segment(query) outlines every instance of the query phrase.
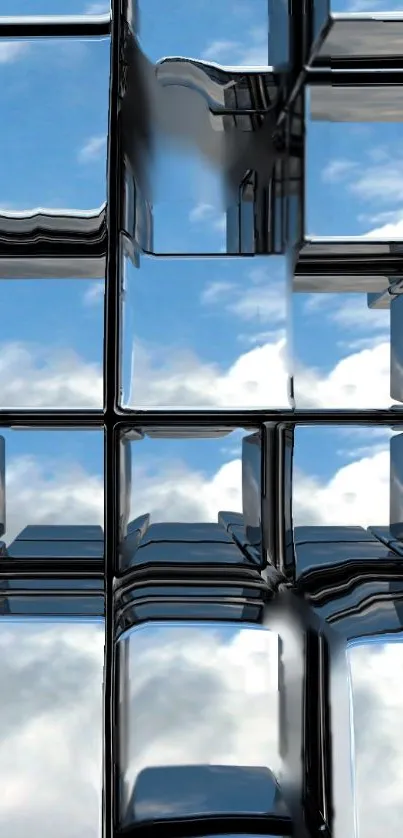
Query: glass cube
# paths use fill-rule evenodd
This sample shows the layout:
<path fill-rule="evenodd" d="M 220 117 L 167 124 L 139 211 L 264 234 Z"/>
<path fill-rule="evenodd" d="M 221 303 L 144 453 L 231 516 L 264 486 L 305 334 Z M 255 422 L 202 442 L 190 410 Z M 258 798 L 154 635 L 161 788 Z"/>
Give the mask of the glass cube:
<path fill-rule="evenodd" d="M 371 278 L 334 276 L 312 277 L 312 285 L 316 284 L 316 288 L 310 293 L 295 293 L 292 300 L 293 310 L 294 393 L 296 406 L 300 408 L 339 409 L 353 409 L 388 408 L 396 396 L 391 394 L 391 308 L 371 308 L 368 304 L 368 296 L 364 289 L 371 287 L 369 283 Z M 295 287 L 309 287 L 311 277 L 297 277 Z M 355 293 L 353 288 L 359 289 L 361 281 L 364 285 L 362 293 Z M 351 291 L 342 291 L 346 283 L 350 282 Z"/>
<path fill-rule="evenodd" d="M 9 557 L 28 559 L 46 558 L 53 559 L 95 559 L 99 562 L 103 557 L 103 541 L 98 530 L 83 532 L 80 528 L 77 538 L 71 538 L 70 526 L 103 527 L 103 435 L 101 431 L 59 430 L 34 431 L 30 430 L 4 430 L 6 467 L 5 492 L 6 516 L 5 538 Z M 50 534 L 36 530 L 23 534 L 24 529 L 32 526 L 67 526 L 68 532 L 59 529 Z"/>
<path fill-rule="evenodd" d="M 8 127 L 0 136 L 0 155 L 3 162 L 0 178 L 0 209 L 19 211 L 37 207 L 87 209 L 100 206 L 106 198 L 106 146 L 109 76 L 109 38 L 97 40 L 54 39 L 46 40 L 0 41 L 0 114 L 2 123 Z"/>
<path fill-rule="evenodd" d="M 356 819 L 360 835 L 369 836 L 380 829 L 385 829 L 392 833 L 403 810 L 396 777 L 402 757 L 401 737 L 396 737 L 395 733 L 399 726 L 402 712 L 402 697 L 398 682 L 403 662 L 402 631 L 395 633 L 380 633 L 367 639 L 363 638 L 349 646 L 347 651 L 350 677 L 351 703 L 351 719 L 354 733 L 352 766 L 355 797 Z M 375 766 L 383 765 L 381 775 L 376 777 L 377 772 Z M 397 597 L 396 606 L 400 616 L 401 603 Z"/>
<path fill-rule="evenodd" d="M 308 236 L 359 236 L 366 240 L 401 240 L 402 194 L 400 188 L 401 157 L 400 153 L 401 91 L 399 87 L 367 87 L 362 89 L 350 87 L 316 87 L 310 89 L 308 99 L 306 151 L 306 232 Z"/>
<path fill-rule="evenodd" d="M 183 568 L 187 566 L 214 566 L 258 568 L 262 564 L 260 492 L 262 457 L 258 432 L 246 434 L 240 428 L 229 432 L 222 428 L 171 427 L 147 430 L 144 436 L 134 440 L 131 431 L 123 436 L 121 444 L 121 568 L 142 568 L 155 564 L 161 567 L 171 564 Z"/>
<path fill-rule="evenodd" d="M 273 209 L 268 176 L 271 166 L 270 153 L 264 117 L 272 108 L 276 93 L 274 80 L 267 66 L 267 7 L 264 0 L 256 0 L 252 27 L 248 7 L 242 2 L 235 5 L 226 0 L 218 7 L 211 2 L 189 6 L 183 0 L 169 4 L 169 25 L 157 2 L 139 2 L 138 14 L 133 12 L 132 26 L 139 40 L 129 39 L 125 43 L 126 84 L 122 115 L 125 154 L 130 166 L 129 181 L 134 174 L 135 189 L 129 200 L 129 210 L 146 229 L 136 238 L 140 249 L 157 254 L 204 254 L 269 252 L 269 245 L 260 240 L 270 238 L 272 224 L 258 215 L 264 202 L 266 215 Z M 236 241 L 234 217 L 239 213 L 242 219 L 242 245 Z"/>
<path fill-rule="evenodd" d="M 125 255 L 123 266 L 124 271 L 122 365 L 122 406 L 133 409 L 148 408 L 253 409 L 288 405 L 288 368 L 286 348 L 287 280 L 285 258 L 246 260 L 166 260 L 145 256 L 140 257 L 139 268 Z"/>
<path fill-rule="evenodd" d="M 104 280 L 20 279 L 0 280 L 0 301 L 3 325 L 2 329 L 0 377 L 1 386 L 0 409 L 27 408 L 98 408 L 102 406 L 103 297 Z"/>
<path fill-rule="evenodd" d="M 104 629 L 102 621 L 30 620 L 2 616 L 0 622 L 0 657 L 3 680 L 0 702 L 0 733 L 2 764 L 3 801 L 0 807 L 0 830 L 4 836 L 16 836 L 27 831 L 35 838 L 55 830 L 64 838 L 74 838 L 82 832 L 95 837 L 101 834 L 102 771 L 102 686 Z"/>
<path fill-rule="evenodd" d="M 119 755 L 118 770 L 120 782 L 119 818 L 123 827 L 134 823 L 184 817 L 274 813 L 285 816 L 285 809 L 276 782 L 276 774 L 280 771 L 278 713 L 278 639 L 274 631 L 251 625 L 201 623 L 189 622 L 143 625 L 121 635 L 117 645 L 119 726 Z"/>
<path fill-rule="evenodd" d="M 337 542 L 357 541 L 362 542 L 365 551 L 369 541 L 374 542 L 376 530 L 383 544 L 396 542 L 396 537 L 388 534 L 391 521 L 391 505 L 393 498 L 395 507 L 394 520 L 398 520 L 396 489 L 391 482 L 394 469 L 401 460 L 397 458 L 396 447 L 400 438 L 391 416 L 391 426 L 347 426 L 333 425 L 296 427 L 293 466 L 293 513 L 296 543 L 323 541 L 335 542 L 331 548 L 337 558 Z M 370 552 L 378 548 L 369 545 Z M 329 538 L 321 539 L 328 534 Z"/>

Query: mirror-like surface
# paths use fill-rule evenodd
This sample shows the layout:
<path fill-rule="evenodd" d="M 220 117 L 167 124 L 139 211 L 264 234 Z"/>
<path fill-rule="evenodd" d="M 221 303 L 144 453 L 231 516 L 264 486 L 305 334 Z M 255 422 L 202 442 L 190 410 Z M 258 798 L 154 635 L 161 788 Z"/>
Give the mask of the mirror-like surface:
<path fill-rule="evenodd" d="M 0 268 L 0 278 L 32 278 L 104 278 L 105 272 L 107 241 L 106 208 L 104 204 L 98 211 L 88 212 L 42 209 L 38 209 L 28 213 L 4 210 L 0 212 L 0 241 L 1 245 Z"/>
<path fill-rule="evenodd" d="M 39 279 L 29 280 L 13 279 L 0 281 L 0 303 L 3 315 L 1 343 L 2 362 L 0 368 L 0 380 L 1 386 L 0 409 L 21 408 L 99 408 L 102 404 L 102 369 L 104 280 L 65 280 Z"/>
<path fill-rule="evenodd" d="M 7 129 L 0 136 L 0 155 L 3 162 L 0 178 L 0 207 L 5 210 L 25 210 L 37 207 L 88 209 L 99 207 L 106 198 L 106 146 L 109 62 L 109 40 L 68 40 L 1 41 L 0 48 L 0 118 Z"/>
<path fill-rule="evenodd" d="M 0 725 L 1 776 L 0 829 L 6 838 L 20 838 L 28 831 L 35 838 L 56 833 L 63 838 L 75 838 L 84 833 L 91 838 L 101 836 L 102 736 L 102 677 L 104 630 L 102 621 L 77 622 L 73 621 L 18 620 L 2 617 L 0 625 L 0 652 L 2 677 Z"/>
<path fill-rule="evenodd" d="M 391 321 L 390 310 L 386 308 L 373 309 L 368 306 L 367 293 L 337 293 L 333 290 L 323 293 L 299 293 L 292 295 L 293 315 L 294 388 L 296 407 L 301 408 L 339 409 L 386 408 L 392 403 L 391 388 Z M 357 289 L 365 278 L 357 277 L 350 279 Z M 327 284 L 329 277 L 323 277 L 323 285 L 318 281 L 318 290 Z M 333 277 L 333 289 L 337 287 L 337 277 Z"/>
<path fill-rule="evenodd" d="M 161 260 L 141 255 L 138 269 L 127 255 L 124 262 L 123 330 L 123 405 L 133 408 L 251 408 L 288 406 L 288 366 L 286 348 L 287 283 L 284 258 L 244 260 Z"/>
<path fill-rule="evenodd" d="M 296 427 L 293 468 L 293 513 L 295 526 L 357 526 L 365 528 L 378 525 L 389 526 L 390 439 L 393 431 L 385 427 L 374 427 L 357 426 L 343 427 L 336 426 Z"/>
<path fill-rule="evenodd" d="M 225 566 L 257 568 L 261 562 L 261 464 L 258 434 L 245 436 L 240 429 L 231 433 L 222 433 L 215 438 L 187 439 L 184 431 L 181 438 L 145 438 L 131 442 L 123 438 L 120 449 L 121 465 L 121 567 L 126 568 L 146 568 L 151 565 L 184 567 L 188 566 L 203 567 Z"/>
<path fill-rule="evenodd" d="M 261 813 L 274 807 L 274 785 L 267 768 L 276 774 L 280 766 L 278 747 L 277 638 L 274 633 L 251 625 L 240 630 L 234 625 L 197 624 L 188 622 L 182 625 L 161 623 L 135 629 L 122 637 L 118 645 L 120 729 L 119 775 L 121 779 L 120 816 L 123 825 L 137 820 L 203 814 Z M 260 771 L 261 780 L 251 778 L 248 766 Z M 217 780 L 213 781 L 207 764 L 217 767 Z M 192 766 L 184 776 L 185 766 Z"/>
<path fill-rule="evenodd" d="M 385 829 L 390 836 L 398 836 L 402 814 L 400 783 L 403 756 L 401 739 L 402 697 L 400 687 L 403 663 L 402 637 L 401 632 L 391 635 L 380 634 L 347 649 L 351 683 L 352 722 L 354 735 L 353 759 L 357 828 L 359 838 L 371 838 Z"/>
<path fill-rule="evenodd" d="M 401 156 L 400 151 L 400 130 L 402 91 L 400 87 L 364 88 L 315 87 L 310 89 L 308 96 L 306 150 L 306 233 L 315 236 L 362 236 L 378 239 L 401 240 L 402 195 L 400 189 Z"/>
<path fill-rule="evenodd" d="M 64 553 L 66 558 L 96 558 L 101 556 L 99 530 L 93 530 L 89 540 L 87 530 L 80 529 L 72 534 L 70 528 L 65 539 L 58 529 L 55 538 L 53 526 L 94 525 L 103 526 L 103 435 L 101 431 L 52 431 L 4 430 L 6 465 L 6 525 L 5 540 L 10 546 L 28 525 L 52 525 L 52 532 L 47 532 L 46 538 L 52 541 L 56 551 Z M 25 546 L 25 556 L 38 557 L 39 545 L 45 542 L 43 533 L 35 531 L 33 536 L 28 528 L 23 535 L 17 553 Z M 50 548 L 44 545 L 45 556 L 49 556 Z M 82 545 L 79 550 L 75 549 L 74 544 Z"/>

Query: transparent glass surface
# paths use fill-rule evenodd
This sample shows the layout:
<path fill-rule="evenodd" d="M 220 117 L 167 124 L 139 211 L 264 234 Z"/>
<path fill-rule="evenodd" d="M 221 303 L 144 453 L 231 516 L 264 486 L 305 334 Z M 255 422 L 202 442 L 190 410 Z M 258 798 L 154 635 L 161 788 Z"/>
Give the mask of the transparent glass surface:
<path fill-rule="evenodd" d="M 63 838 L 74 838 L 83 833 L 93 838 L 101 835 L 102 749 L 102 680 L 104 629 L 102 621 L 24 620 L 2 617 L 0 624 L 0 653 L 2 677 L 0 725 L 1 777 L 3 791 L 0 803 L 0 832 L 8 838 L 18 838 L 28 832 L 35 838 L 56 833 Z"/>
<path fill-rule="evenodd" d="M 127 674 L 120 679 L 119 706 L 120 710 L 119 729 L 120 740 L 119 773 L 121 779 L 120 816 L 122 823 L 183 816 L 275 812 L 275 788 L 267 768 L 276 774 L 280 769 L 278 713 L 278 638 L 275 633 L 261 627 L 231 624 L 165 622 L 140 626 L 122 635 L 117 647 L 119 672 Z"/>
<path fill-rule="evenodd" d="M 253 540 L 243 526 L 248 523 L 241 516 L 249 497 L 242 459 L 242 441 L 245 433 L 239 429 L 229 433 L 218 428 L 210 431 L 210 438 L 201 438 L 203 429 L 162 431 L 161 436 L 155 431 L 142 439 L 131 442 L 123 437 L 121 452 L 121 486 L 122 562 L 125 567 L 167 563 L 199 565 L 254 566 L 259 558 L 260 542 L 257 536 L 256 553 L 248 554 L 247 541 L 251 547 Z M 257 448 L 256 470 L 249 456 L 248 465 L 258 481 L 260 477 L 260 460 Z M 256 515 L 259 528 L 260 514 L 258 507 Z M 250 453 L 244 451 L 244 458 Z"/>
<path fill-rule="evenodd" d="M 88 209 L 100 206 L 106 197 L 106 144 L 109 76 L 109 40 L 38 39 L 18 41 L 0 41 L 0 115 L 2 124 L 8 127 L 0 136 L 0 154 L 2 161 L 0 180 L 0 210 L 20 211 L 38 207 Z"/>
<path fill-rule="evenodd" d="M 353 767 L 357 830 L 361 838 L 369 838 L 384 830 L 390 835 L 398 835 L 402 813 L 402 803 L 399 780 L 403 756 L 401 731 L 402 707 L 402 695 L 400 687 L 403 664 L 402 631 L 395 634 L 378 634 L 350 645 L 347 651 L 350 674 L 351 706 L 351 721 L 353 729 Z M 403 619 L 400 611 L 400 624 Z M 399 602 L 395 607 L 401 609 Z"/>
<path fill-rule="evenodd" d="M 1 360 L 0 369 L 0 409 L 25 408 L 98 408 L 102 406 L 103 305 L 104 280 L 2 279 L 0 283 L 0 304 L 2 312 Z"/>
<path fill-rule="evenodd" d="M 138 269 L 126 255 L 124 259 L 123 345 L 123 406 L 133 408 L 183 408 L 220 409 L 288 406 L 288 374 L 286 348 L 287 285 L 284 259 L 280 257 L 233 260 L 171 260 L 141 256 Z"/>
<path fill-rule="evenodd" d="M 391 393 L 391 374 L 390 308 L 369 308 L 367 293 L 336 293 L 338 277 L 323 277 L 324 283 L 329 282 L 334 290 L 327 293 L 295 293 L 292 298 L 293 316 L 293 347 L 294 359 L 293 368 L 295 401 L 298 408 L 343 408 L 347 409 L 388 408 L 392 402 Z M 341 285 L 345 283 L 344 277 L 340 277 Z M 363 279 L 359 277 L 357 285 Z"/>
<path fill-rule="evenodd" d="M 5 0 L 1 0 L 0 7 L 0 16 L 12 16 L 21 15 L 25 16 L 38 15 L 101 15 L 110 12 L 110 0 Z"/>
<path fill-rule="evenodd" d="M 401 155 L 400 151 L 401 87 L 345 88 L 318 87 L 308 90 L 306 128 L 306 232 L 308 236 L 335 236 L 362 237 L 364 245 L 367 238 L 395 241 L 402 239 L 402 193 L 400 187 Z"/>
<path fill-rule="evenodd" d="M 103 541 L 97 528 L 103 526 L 103 431 L 55 431 L 5 430 L 1 434 L 5 439 L 6 473 L 5 484 L 6 525 L 4 538 L 8 546 L 8 554 L 17 558 L 89 558 L 103 558 Z M 26 531 L 17 544 L 15 540 L 28 525 L 36 525 L 33 531 Z M 49 525 L 67 525 L 66 532 L 59 528 L 48 530 Z M 78 525 L 85 528 L 72 532 L 70 528 Z M 36 529 L 37 525 L 46 525 L 45 529 Z"/>
<path fill-rule="evenodd" d="M 226 216 L 236 215 L 242 192 L 243 216 L 254 213 L 253 201 L 259 203 L 268 168 L 262 147 L 266 140 L 261 113 L 270 109 L 275 93 L 273 82 L 250 81 L 250 72 L 267 66 L 268 44 L 268 13 L 266 0 L 255 0 L 252 18 L 248 3 L 225 0 L 220 3 L 195 1 L 191 6 L 183 0 L 168 3 L 161 14 L 160 3 L 140 1 L 137 17 L 133 11 L 133 25 L 139 40 L 127 47 L 128 86 L 122 111 L 126 154 L 136 179 L 136 214 L 146 213 L 152 232 L 146 245 L 140 240 L 139 247 L 155 254 L 173 253 L 218 254 L 227 251 Z M 238 252 L 232 229 L 235 224 L 233 219 L 229 224 L 228 252 Z M 249 236 L 253 235 L 253 219 L 243 217 L 243 224 Z M 252 174 L 259 179 L 259 186 L 242 183 Z M 137 106 L 140 99 L 142 104 L 140 113 Z M 247 75 L 241 68 L 250 68 Z"/>
<path fill-rule="evenodd" d="M 396 431 L 391 428 L 378 426 L 329 426 L 301 426 L 295 429 L 295 440 L 293 470 L 293 514 L 295 527 L 330 527 L 329 531 L 335 527 L 352 527 L 389 526 L 390 512 L 391 438 L 396 442 Z M 394 462 L 397 454 L 393 454 Z"/>

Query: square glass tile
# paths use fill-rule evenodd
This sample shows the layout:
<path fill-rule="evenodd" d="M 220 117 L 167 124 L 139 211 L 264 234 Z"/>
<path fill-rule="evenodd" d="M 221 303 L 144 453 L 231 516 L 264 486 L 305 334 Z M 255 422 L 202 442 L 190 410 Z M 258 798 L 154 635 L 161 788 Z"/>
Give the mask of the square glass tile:
<path fill-rule="evenodd" d="M 306 142 L 306 235 L 328 237 L 336 236 L 361 237 L 365 240 L 399 241 L 402 237 L 403 194 L 401 188 L 402 159 L 400 150 L 401 116 L 401 87 L 370 87 L 362 89 L 350 87 L 318 87 L 309 88 L 307 99 Z"/>
<path fill-rule="evenodd" d="M 63 838 L 74 838 L 83 832 L 93 838 L 101 835 L 102 765 L 102 686 L 104 629 L 102 621 L 22 620 L 2 616 L 0 624 L 0 658 L 2 677 L 0 725 L 2 797 L 0 805 L 0 832 L 8 838 L 16 838 L 28 831 L 33 838 L 56 832 Z"/>
<path fill-rule="evenodd" d="M 40 207 L 82 209 L 87 210 L 100 206 L 106 198 L 106 144 L 109 78 L 109 38 L 99 40 L 47 39 L 0 41 L 0 117 L 7 130 L 2 132 L 0 139 L 0 154 L 2 161 L 0 180 L 0 209 L 19 211 Z"/>
<path fill-rule="evenodd" d="M 64 279 L 0 279 L 0 304 L 2 312 L 1 360 L 0 369 L 0 409 L 27 408 L 101 408 L 103 399 L 102 390 L 103 315 L 104 280 Z"/>
<path fill-rule="evenodd" d="M 293 312 L 293 366 L 295 403 L 298 408 L 340 409 L 387 408 L 391 405 L 391 308 L 369 308 L 367 293 L 336 293 L 338 277 L 322 276 L 323 286 L 330 285 L 333 290 L 326 293 L 295 293 L 292 300 Z M 366 283 L 366 277 L 350 278 L 358 289 L 361 282 Z M 340 276 L 342 287 L 346 279 Z"/>
<path fill-rule="evenodd" d="M 243 450 L 242 443 L 245 433 L 240 429 L 229 432 L 219 428 L 202 429 L 190 426 L 186 429 L 174 428 L 146 431 L 144 438 L 132 441 L 124 436 L 121 445 L 121 560 L 124 567 L 156 564 L 161 566 L 165 564 L 204 566 L 224 565 L 235 567 L 247 565 L 252 568 L 260 564 L 260 533 L 247 528 L 255 514 L 257 529 L 260 522 L 260 494 L 254 509 L 248 490 L 252 479 L 260 480 L 260 450 L 256 443 L 254 451 Z M 248 469 L 253 471 L 250 478 Z"/>
<path fill-rule="evenodd" d="M 45 431 L 17 430 L 3 430 L 2 435 L 5 439 L 5 502 L 6 514 L 5 539 L 11 556 L 15 548 L 16 557 L 37 559 L 43 549 L 43 557 L 48 559 L 102 558 L 103 548 L 99 527 L 103 527 L 103 431 L 61 431 L 49 429 Z M 31 531 L 29 525 L 46 525 L 46 532 Z M 60 531 L 55 525 L 64 525 L 69 529 L 65 538 Z M 89 524 L 94 528 L 90 538 L 87 531 Z"/>
<path fill-rule="evenodd" d="M 123 634 L 117 646 L 119 679 L 120 737 L 119 770 L 121 778 L 120 817 L 123 824 L 162 818 L 188 817 L 200 815 L 247 814 L 281 811 L 273 778 L 280 769 L 278 710 L 278 637 L 274 632 L 260 627 L 185 622 L 181 624 L 172 622 L 141 626 Z"/>
<path fill-rule="evenodd" d="M 402 631 L 388 634 L 383 632 L 350 645 L 347 651 L 350 675 L 351 715 L 353 730 L 353 776 L 356 819 L 360 836 L 368 838 L 378 831 L 385 829 L 391 834 L 397 830 L 397 823 L 402 814 L 402 803 L 397 780 L 397 774 L 402 758 L 402 738 L 395 733 L 400 729 L 402 712 L 402 695 L 399 686 L 403 665 Z M 401 596 L 396 602 L 396 609 L 401 609 Z M 402 616 L 400 611 L 400 626 Z"/>
<path fill-rule="evenodd" d="M 184 260 L 164 259 L 142 256 L 137 268 L 127 255 L 124 259 L 122 405 L 130 409 L 147 408 L 253 409 L 288 405 L 288 372 L 286 338 L 287 281 L 285 260 L 281 257 L 234 260 Z"/>

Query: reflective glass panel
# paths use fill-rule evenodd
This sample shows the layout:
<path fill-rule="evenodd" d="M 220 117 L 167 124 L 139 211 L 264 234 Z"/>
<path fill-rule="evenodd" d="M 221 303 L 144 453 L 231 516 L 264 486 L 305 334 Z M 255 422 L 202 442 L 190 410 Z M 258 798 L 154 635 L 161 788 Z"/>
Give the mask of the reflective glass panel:
<path fill-rule="evenodd" d="M 8 838 L 18 838 L 28 831 L 35 838 L 56 832 L 63 838 L 73 838 L 82 833 L 94 838 L 101 835 L 102 747 L 102 680 L 104 629 L 101 621 L 31 621 L 2 617 L 0 624 L 0 656 L 2 677 L 0 725 L 1 777 L 3 790 L 0 803 L 0 825 L 2 834 Z"/>
<path fill-rule="evenodd" d="M 0 155 L 3 162 L 0 178 L 0 209 L 19 211 L 39 207 L 89 209 L 100 206 L 106 198 L 106 145 L 109 73 L 109 38 L 101 40 L 76 40 L 72 39 L 7 41 L 2 39 L 0 46 L 0 113 L 2 124 L 7 125 L 0 138 Z"/>
<path fill-rule="evenodd" d="M 399 779 L 402 762 L 402 741 L 399 734 L 402 712 L 402 697 L 399 685 L 402 673 L 403 660 L 402 631 L 389 635 L 381 634 L 362 639 L 349 647 L 348 656 L 351 684 L 351 712 L 354 735 L 353 759 L 357 831 L 362 838 L 369 838 L 381 829 L 392 835 L 397 832 L 402 813 L 402 806 Z M 395 605 L 400 614 L 400 627 L 402 623 L 401 598 L 397 598 Z"/>
<path fill-rule="evenodd" d="M 400 151 L 401 87 L 370 87 L 364 88 L 334 87 L 312 87 L 307 95 L 306 178 L 306 231 L 308 236 L 359 236 L 368 239 L 392 241 L 401 239 L 402 196 L 400 186 L 401 156 Z"/>
<path fill-rule="evenodd" d="M 104 281 L 81 279 L 14 279 L 0 280 L 0 304 L 2 312 L 1 362 L 0 369 L 0 409 L 23 408 L 98 408 L 102 405 L 103 303 L 104 295 Z"/>
<path fill-rule="evenodd" d="M 288 405 L 288 372 L 285 340 L 287 304 L 285 262 L 284 258 L 228 260 L 165 260 L 141 256 L 138 269 L 126 255 L 124 265 L 123 337 L 123 405 L 132 408 L 196 408 L 207 409 L 256 408 Z"/>
<path fill-rule="evenodd" d="M 3 430 L 2 435 L 5 439 L 6 474 L 5 485 L 6 524 L 5 537 L 9 553 L 18 558 L 38 558 L 43 550 L 44 558 L 86 558 L 103 559 L 103 543 L 96 528 L 103 525 L 103 431 L 58 431 L 49 429 L 43 432 L 23 430 Z M 51 531 L 25 531 L 22 540 L 15 540 L 27 526 L 40 524 L 53 527 Z M 59 529 L 55 525 L 67 525 L 67 534 Z M 85 532 L 89 525 L 96 526 L 94 531 Z M 81 528 L 72 534 L 69 526 Z"/>
<path fill-rule="evenodd" d="M 240 630 L 236 625 L 187 623 L 157 623 L 136 628 L 122 636 L 118 645 L 120 728 L 119 774 L 121 781 L 120 816 L 124 824 L 137 821 L 205 814 L 216 815 L 223 814 L 262 813 L 268 810 L 281 812 L 281 805 L 276 799 L 276 789 L 268 768 L 276 774 L 280 769 L 278 734 L 278 643 L 276 634 L 262 628 L 246 626 Z"/>

